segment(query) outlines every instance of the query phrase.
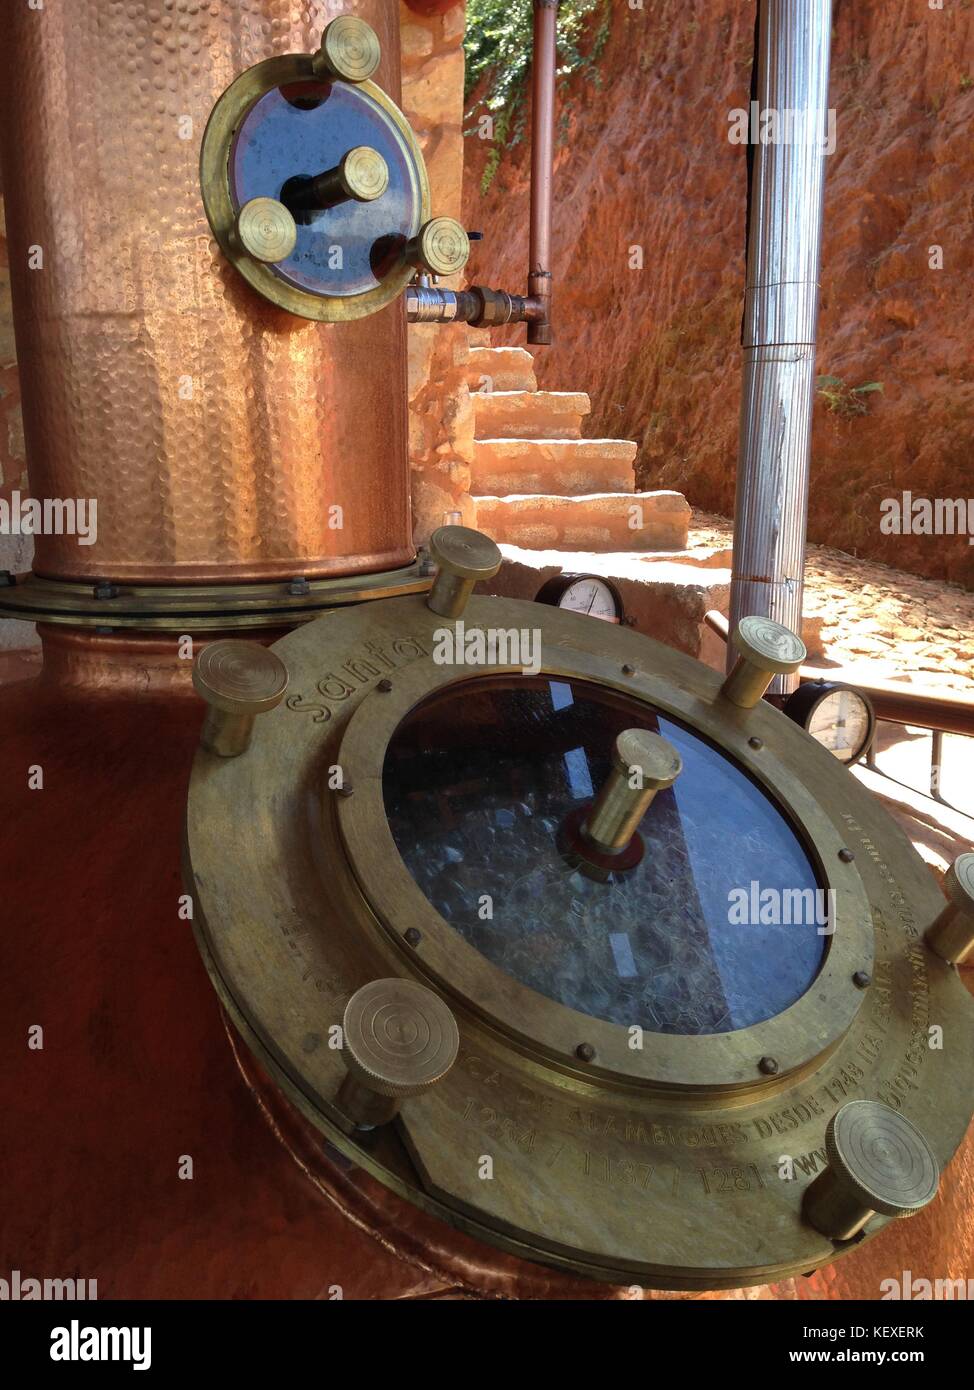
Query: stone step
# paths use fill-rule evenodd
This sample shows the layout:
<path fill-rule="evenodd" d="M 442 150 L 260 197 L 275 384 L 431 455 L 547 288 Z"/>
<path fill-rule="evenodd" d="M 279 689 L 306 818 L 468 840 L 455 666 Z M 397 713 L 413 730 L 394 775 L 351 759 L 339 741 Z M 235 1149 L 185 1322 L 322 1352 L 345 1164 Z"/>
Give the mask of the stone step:
<path fill-rule="evenodd" d="M 497 575 L 481 587 L 485 592 L 531 601 L 548 579 L 563 573 L 597 574 L 613 582 L 621 594 L 627 618 L 634 629 L 707 662 L 722 675 L 727 648 L 705 624 L 705 615 L 711 607 L 726 612 L 729 604 L 730 570 L 664 562 L 648 564 L 649 555 L 631 550 L 612 552 L 522 549 L 513 545 L 501 544 L 504 561 Z"/>
<path fill-rule="evenodd" d="M 633 465 L 639 447 L 635 442 L 618 440 L 485 438 L 475 441 L 471 491 L 484 496 L 503 497 L 516 494 L 546 493 L 563 496 L 632 492 L 635 485 Z"/>
<path fill-rule="evenodd" d="M 474 405 L 477 437 L 486 439 L 513 438 L 528 440 L 580 439 L 582 419 L 591 412 L 591 401 L 587 394 L 578 392 L 533 391 L 495 391 L 477 391 L 471 397 Z"/>
<path fill-rule="evenodd" d="M 533 355 L 524 348 L 508 346 L 494 348 L 470 346 L 467 381 L 471 392 L 486 391 L 500 392 L 511 391 L 536 391 L 537 385 Z"/>
<path fill-rule="evenodd" d="M 500 496 L 476 496 L 477 527 L 498 542 L 534 550 L 567 549 L 604 553 L 614 551 L 677 551 L 685 548 L 692 511 L 682 494 L 672 491 L 657 491 L 633 494 L 606 492 L 577 496 L 556 496 L 540 494 Z"/>
<path fill-rule="evenodd" d="M 661 563 L 666 564 L 681 564 L 698 568 L 719 569 L 731 569 L 734 548 L 730 545 L 724 546 L 695 538 L 692 529 L 688 535 L 687 549 L 680 551 L 663 551 L 641 554 L 640 559 L 643 564 Z"/>

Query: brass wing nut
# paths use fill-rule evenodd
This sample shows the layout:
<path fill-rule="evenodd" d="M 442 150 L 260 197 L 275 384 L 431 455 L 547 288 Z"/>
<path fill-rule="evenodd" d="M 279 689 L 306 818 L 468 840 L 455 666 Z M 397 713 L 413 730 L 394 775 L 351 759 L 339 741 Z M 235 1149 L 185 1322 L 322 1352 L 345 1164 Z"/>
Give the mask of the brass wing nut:
<path fill-rule="evenodd" d="M 348 1002 L 343 1017 L 343 1058 L 348 1072 L 339 1090 L 338 1104 L 360 1129 L 388 1123 L 398 1112 L 402 1101 L 425 1091 L 446 1077 L 457 1058 L 460 1037 L 453 1012 L 436 993 L 415 981 L 400 979 L 379 979 L 359 989 Z"/>
<path fill-rule="evenodd" d="M 734 632 L 732 642 L 738 654 L 737 662 L 721 687 L 721 696 L 744 709 L 753 708 L 760 702 L 775 676 L 791 674 L 798 670 L 807 658 L 807 651 L 802 639 L 786 627 L 767 617 L 749 616 L 741 620 Z"/>
<path fill-rule="evenodd" d="M 193 671 L 193 683 L 197 692 L 209 705 L 201 733 L 201 744 L 208 752 L 227 758 L 239 756 L 249 748 L 256 716 L 271 710 L 281 703 L 288 687 L 288 670 L 277 654 L 255 641 L 223 640 L 208 644 L 196 659 Z"/>
<path fill-rule="evenodd" d="M 271 197 L 257 197 L 246 202 L 237 213 L 232 239 L 235 247 L 262 264 L 278 264 L 288 259 L 294 252 L 297 240 L 297 227 L 293 216 L 284 204 Z"/>
<path fill-rule="evenodd" d="M 426 222 L 420 229 L 419 233 L 406 244 L 405 257 L 408 263 L 418 269 L 437 276 L 448 277 L 460 273 L 467 264 L 470 254 L 470 242 L 466 231 L 458 221 L 448 217 L 438 217 Z"/>
<path fill-rule="evenodd" d="M 904 1116 L 878 1101 L 854 1101 L 842 1106 L 830 1120 L 826 1133 L 827 1168 L 806 1190 L 802 1213 L 811 1226 L 836 1242 L 854 1238 L 876 1214 L 901 1218 L 913 1215 L 929 1203 L 937 1193 L 940 1175 L 938 1161 L 920 1130 Z"/>
<path fill-rule="evenodd" d="M 974 853 L 967 852 L 958 857 L 947 872 L 944 882 L 949 901 L 925 934 L 926 945 L 937 955 L 950 964 L 958 965 L 967 960 L 974 949 Z"/>
<path fill-rule="evenodd" d="M 493 577 L 501 566 L 502 556 L 498 546 L 481 532 L 461 526 L 445 526 L 434 532 L 430 540 L 430 552 L 439 569 L 427 600 L 428 607 L 435 613 L 455 620 L 461 617 L 476 583 Z"/>
<path fill-rule="evenodd" d="M 381 62 L 381 47 L 377 34 L 367 22 L 355 16 L 345 15 L 332 20 L 324 30 L 320 47 L 312 59 L 315 76 L 322 78 L 334 77 L 352 83 L 360 83 L 372 77 Z"/>

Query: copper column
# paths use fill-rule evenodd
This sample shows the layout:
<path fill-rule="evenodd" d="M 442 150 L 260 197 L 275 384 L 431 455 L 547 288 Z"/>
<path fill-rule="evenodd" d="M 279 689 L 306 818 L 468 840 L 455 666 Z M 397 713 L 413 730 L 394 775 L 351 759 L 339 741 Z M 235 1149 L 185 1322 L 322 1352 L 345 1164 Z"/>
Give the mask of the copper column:
<path fill-rule="evenodd" d="M 180 0 L 164 6 L 81 3 L 6 6 L 0 96 L 0 134 L 30 484 L 34 497 L 97 500 L 97 542 L 83 547 L 72 534 L 36 537 L 35 572 L 49 579 L 164 584 L 315 578 L 393 569 L 412 562 L 407 451 L 405 325 L 401 303 L 360 321 L 326 326 L 289 317 L 253 293 L 222 255 L 211 236 L 200 197 L 198 160 L 204 127 L 216 99 L 242 70 L 264 58 L 316 49 L 327 22 L 349 7 L 331 0 L 252 0 L 247 4 L 195 5 Z M 385 0 L 357 0 L 353 10 L 378 31 L 384 57 L 375 79 L 399 101 L 400 60 L 398 7 Z"/>

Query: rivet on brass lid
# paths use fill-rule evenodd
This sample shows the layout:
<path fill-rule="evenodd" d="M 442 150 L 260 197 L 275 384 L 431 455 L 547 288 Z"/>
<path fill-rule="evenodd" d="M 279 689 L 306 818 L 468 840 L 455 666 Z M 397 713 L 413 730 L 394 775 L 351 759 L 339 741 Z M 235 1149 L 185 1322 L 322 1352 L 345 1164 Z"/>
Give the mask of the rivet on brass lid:
<path fill-rule="evenodd" d="M 758 704 L 776 675 L 791 674 L 798 670 L 807 657 L 807 650 L 801 638 L 782 625 L 766 617 L 748 616 L 741 620 L 734 632 L 732 642 L 738 654 L 738 660 L 721 687 L 721 696 L 742 708 L 752 708 Z"/>
<path fill-rule="evenodd" d="M 863 1100 L 846 1103 L 830 1120 L 826 1133 L 827 1168 L 806 1190 L 803 1205 L 804 1220 L 834 1241 L 847 1241 L 857 1235 L 875 1214 L 906 1218 L 926 1206 L 936 1194 L 939 1183 L 939 1163 L 922 1133 L 904 1116 L 878 1101 Z"/>
<path fill-rule="evenodd" d="M 382 978 L 359 989 L 347 1003 L 343 1021 L 343 1057 L 348 1073 L 341 1087 L 337 1102 L 358 1127 L 370 1128 L 390 1121 L 398 1111 L 403 1100 L 425 1091 L 443 1079 L 452 1068 L 459 1050 L 459 1035 L 455 1017 L 445 1002 L 429 988 L 410 980 Z"/>
<path fill-rule="evenodd" d="M 381 48 L 378 36 L 369 24 L 356 16 L 342 15 L 331 21 L 324 30 L 319 51 L 313 55 L 312 64 L 315 75 L 321 78 L 332 76 L 349 82 L 360 83 L 372 77 L 381 60 Z"/>
<path fill-rule="evenodd" d="M 221 757 L 234 757 L 243 753 L 249 746 L 256 716 L 271 710 L 279 704 L 287 691 L 288 673 L 285 664 L 276 653 L 256 642 L 225 640 L 210 643 L 201 651 L 194 664 L 193 683 L 197 692 L 209 706 L 201 734 L 202 747 Z"/>
<path fill-rule="evenodd" d="M 418 234 L 407 243 L 405 250 L 406 261 L 417 268 L 439 276 L 451 276 L 459 273 L 466 266 L 470 253 L 470 243 L 465 229 L 453 218 L 441 217 L 427 222 L 421 228 Z"/>
<path fill-rule="evenodd" d="M 482 533 L 462 526 L 445 526 L 435 531 L 430 540 L 431 554 L 439 567 L 437 575 L 427 599 L 428 607 L 434 612 L 443 616 L 456 619 L 462 616 L 475 584 L 496 574 L 502 562 L 501 552 L 495 543 Z"/>
<path fill-rule="evenodd" d="M 949 900 L 925 935 L 925 941 L 930 950 L 947 962 L 956 965 L 965 961 L 974 950 L 974 853 L 964 853 L 956 859 L 945 876 L 944 885 Z"/>
<path fill-rule="evenodd" d="M 258 262 L 275 265 L 289 258 L 295 249 L 297 238 L 297 227 L 293 216 L 284 204 L 273 198 L 259 197 L 246 202 L 239 210 L 231 239 L 236 246 Z"/>

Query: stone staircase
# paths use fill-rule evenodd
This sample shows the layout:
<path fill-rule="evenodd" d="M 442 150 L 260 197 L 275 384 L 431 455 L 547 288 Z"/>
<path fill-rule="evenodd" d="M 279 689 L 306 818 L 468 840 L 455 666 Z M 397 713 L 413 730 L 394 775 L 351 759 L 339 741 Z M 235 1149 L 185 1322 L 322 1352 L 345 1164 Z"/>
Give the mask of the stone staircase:
<path fill-rule="evenodd" d="M 680 494 L 669 492 L 635 493 L 633 467 L 638 447 L 634 441 L 582 438 L 582 421 L 592 408 L 586 393 L 538 390 L 532 355 L 521 347 L 473 347 L 470 356 L 470 384 L 475 408 L 476 437 L 472 484 L 479 526 L 499 542 L 530 548 L 562 548 L 600 552 L 623 550 L 681 550 L 686 546 L 690 509 Z"/>
<path fill-rule="evenodd" d="M 522 347 L 490 345 L 488 335 L 472 332 L 468 374 L 476 421 L 472 490 L 478 527 L 500 544 L 506 562 L 493 584 L 493 592 L 531 599 L 545 580 L 561 572 L 596 572 L 617 583 L 634 626 L 705 659 L 723 660 L 723 652 L 711 648 L 702 615 L 711 607 L 726 608 L 731 553 L 708 536 L 691 535 L 692 510 L 681 493 L 670 491 L 635 492 L 634 466 L 638 445 L 631 441 L 582 437 L 583 420 L 591 412 L 590 398 L 582 392 L 538 390 L 533 355 Z"/>

